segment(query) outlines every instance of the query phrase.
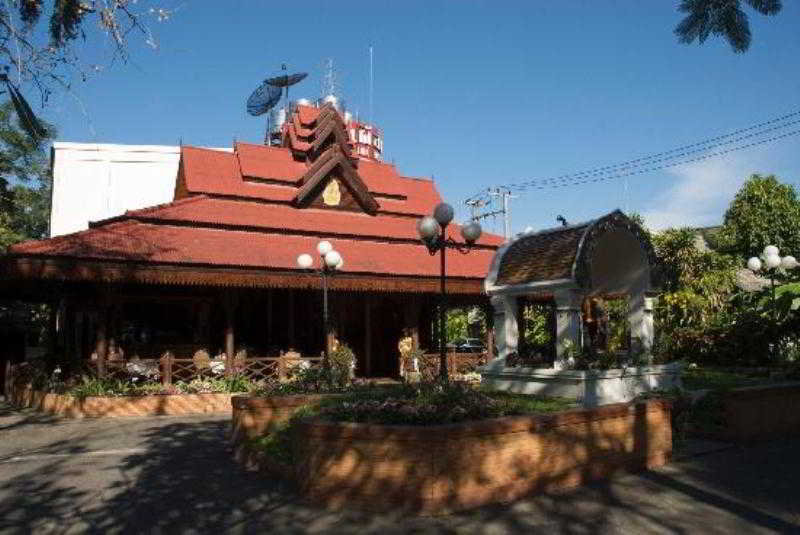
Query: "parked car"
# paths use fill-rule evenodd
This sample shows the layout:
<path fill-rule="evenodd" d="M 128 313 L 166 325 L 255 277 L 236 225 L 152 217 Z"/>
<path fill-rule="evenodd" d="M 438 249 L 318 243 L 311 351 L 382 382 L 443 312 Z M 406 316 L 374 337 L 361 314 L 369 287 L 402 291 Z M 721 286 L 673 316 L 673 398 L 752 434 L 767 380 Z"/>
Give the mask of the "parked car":
<path fill-rule="evenodd" d="M 480 353 L 486 351 L 485 346 L 483 340 L 476 338 L 468 338 L 461 341 L 457 348 L 458 352 L 475 353 Z"/>

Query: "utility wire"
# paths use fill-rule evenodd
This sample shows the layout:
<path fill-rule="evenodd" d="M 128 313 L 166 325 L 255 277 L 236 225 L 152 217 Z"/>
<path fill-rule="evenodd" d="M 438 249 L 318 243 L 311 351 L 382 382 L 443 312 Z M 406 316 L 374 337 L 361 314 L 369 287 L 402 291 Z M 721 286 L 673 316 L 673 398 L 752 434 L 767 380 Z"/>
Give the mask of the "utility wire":
<path fill-rule="evenodd" d="M 690 163 L 694 163 L 715 157 L 773 142 L 800 134 L 800 128 L 786 133 L 743 145 L 697 157 L 629 172 L 602 176 L 595 178 L 574 181 L 555 184 L 525 184 L 518 186 L 512 186 L 509 188 L 518 191 L 524 191 L 530 189 L 539 190 L 543 189 L 565 187 L 590 183 L 595 183 L 623 177 L 633 176 L 650 172 L 671 168 Z"/>
<path fill-rule="evenodd" d="M 528 187 L 539 189 L 546 187 L 555 187 L 601 181 L 597 179 L 591 180 L 582 180 L 588 177 L 594 177 L 633 167 L 639 167 L 659 162 L 672 160 L 755 137 L 800 123 L 800 119 L 782 124 L 757 132 L 719 143 L 713 143 L 768 126 L 783 122 L 794 117 L 800 116 L 800 109 L 793 112 L 744 128 L 722 135 L 714 137 L 665 151 L 619 163 L 553 177 L 525 181 L 508 185 L 507 187 L 520 191 Z M 639 172 L 617 174 L 602 178 L 602 180 L 639 174 Z M 481 192 L 467 199 L 469 201 L 486 197 L 487 192 Z M 764 143 L 759 142 L 734 149 L 739 150 Z M 775 136 L 764 142 L 773 141 L 787 136 Z M 682 164 L 678 163 L 670 166 L 660 166 L 654 169 L 661 169 Z M 682 163 L 689 163 L 700 160 L 690 159 Z M 725 154 L 734 151 L 728 150 L 720 153 Z M 640 171 L 648 172 L 649 169 Z"/>
<path fill-rule="evenodd" d="M 650 165 L 655 163 L 680 159 L 690 155 L 705 152 L 720 147 L 736 143 L 772 132 L 784 129 L 788 127 L 800 124 L 800 119 L 797 120 L 749 134 L 737 137 L 724 142 L 712 144 L 692 150 L 688 150 L 669 156 L 654 159 L 644 158 L 637 160 L 641 163 L 632 163 L 629 165 L 618 164 L 612 167 L 623 170 Z M 595 172 L 577 173 L 573 175 L 573 179 L 560 179 L 556 178 L 532 180 L 508 185 L 509 188 L 515 188 L 521 186 L 544 184 L 550 184 L 560 182 L 570 182 L 574 179 L 607 174 L 604 170 Z"/>

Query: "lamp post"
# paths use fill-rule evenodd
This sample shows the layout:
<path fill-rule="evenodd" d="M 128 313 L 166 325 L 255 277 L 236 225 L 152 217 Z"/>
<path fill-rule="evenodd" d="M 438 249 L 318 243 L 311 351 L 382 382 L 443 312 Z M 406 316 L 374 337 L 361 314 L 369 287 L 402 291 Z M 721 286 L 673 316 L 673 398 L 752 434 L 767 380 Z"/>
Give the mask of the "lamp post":
<path fill-rule="evenodd" d="M 778 247 L 771 245 L 767 245 L 762 252 L 761 258 L 757 257 L 752 257 L 747 261 L 747 266 L 752 272 L 757 273 L 763 269 L 770 279 L 771 289 L 771 299 L 773 320 L 777 319 L 776 315 L 777 311 L 775 303 L 775 276 L 780 268 L 785 271 L 793 270 L 800 265 L 794 256 L 788 255 L 781 258 Z"/>
<path fill-rule="evenodd" d="M 481 226 L 477 222 L 473 221 L 463 226 L 461 232 L 464 243 L 457 242 L 451 238 L 446 238 L 446 227 L 452 221 L 454 214 L 453 207 L 446 203 L 440 203 L 435 208 L 432 216 L 426 216 L 419 220 L 417 227 L 419 235 L 433 257 L 438 251 L 440 255 L 440 294 L 439 317 L 439 334 L 440 366 L 439 375 L 442 381 L 448 381 L 445 339 L 445 321 L 446 299 L 445 277 L 446 267 L 446 248 L 453 248 L 466 255 L 482 234 Z"/>
<path fill-rule="evenodd" d="M 332 244 L 328 241 L 320 241 L 317 246 L 317 251 L 321 260 L 321 265 L 318 271 L 321 275 L 323 283 L 323 327 L 324 335 L 323 337 L 325 366 L 328 366 L 329 349 L 328 344 L 329 326 L 328 303 L 328 278 L 343 267 L 344 261 L 340 253 L 334 250 Z M 313 263 L 313 258 L 310 254 L 304 253 L 297 256 L 297 265 L 303 270 L 312 269 Z"/>

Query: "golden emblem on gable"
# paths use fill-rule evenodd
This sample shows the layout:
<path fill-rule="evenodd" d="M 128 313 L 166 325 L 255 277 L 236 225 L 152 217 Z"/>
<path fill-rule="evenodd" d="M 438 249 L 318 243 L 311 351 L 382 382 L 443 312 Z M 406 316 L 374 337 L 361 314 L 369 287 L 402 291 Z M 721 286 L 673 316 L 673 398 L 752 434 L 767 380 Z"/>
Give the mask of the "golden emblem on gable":
<path fill-rule="evenodd" d="M 325 205 L 332 206 L 338 206 L 341 201 L 341 192 L 340 188 L 339 183 L 336 179 L 332 179 L 327 185 L 324 190 L 322 194 L 323 201 Z"/>

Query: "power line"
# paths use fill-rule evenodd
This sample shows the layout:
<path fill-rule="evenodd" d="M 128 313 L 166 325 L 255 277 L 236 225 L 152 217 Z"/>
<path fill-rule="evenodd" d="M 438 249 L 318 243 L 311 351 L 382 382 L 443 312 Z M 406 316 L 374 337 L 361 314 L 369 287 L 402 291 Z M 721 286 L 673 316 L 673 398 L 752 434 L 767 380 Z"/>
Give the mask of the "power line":
<path fill-rule="evenodd" d="M 689 155 L 753 138 L 800 123 L 800 119 L 794 121 L 784 122 L 794 117 L 800 116 L 800 109 L 787 114 L 721 135 L 665 151 L 619 163 L 553 177 L 538 179 L 533 179 L 508 185 L 507 187 L 520 191 L 530 187 L 536 189 L 544 189 L 544 187 L 560 187 L 604 180 L 633 175 L 674 166 L 699 160 L 695 158 L 671 165 L 660 166 L 629 173 L 619 173 L 593 180 L 583 180 L 589 177 L 594 177 L 633 167 L 640 167 L 658 162 L 675 160 Z M 779 136 L 716 153 L 714 155 L 724 154 L 783 138 L 793 134 Z M 766 127 L 777 123 L 784 123 L 777 126 L 743 136 L 738 135 Z M 487 192 L 481 192 L 467 199 L 469 201 L 485 197 Z M 721 143 L 714 143 L 725 139 L 729 140 Z"/>
<path fill-rule="evenodd" d="M 638 159 L 642 163 L 637 163 L 629 165 L 618 164 L 612 167 L 620 169 L 627 169 L 639 167 L 665 161 L 669 161 L 683 158 L 690 155 L 705 152 L 712 149 L 736 143 L 775 131 L 784 129 L 790 126 L 800 124 L 800 119 L 794 121 L 746 135 L 737 137 L 721 143 L 711 144 L 701 148 L 689 150 L 666 157 L 651 159 Z M 552 178 L 548 179 L 533 180 L 509 185 L 509 187 L 525 186 L 530 185 L 561 182 L 568 182 L 571 180 Z M 574 178 L 581 178 L 606 174 L 606 172 L 599 171 L 590 173 L 575 173 Z"/>
<path fill-rule="evenodd" d="M 583 184 L 600 182 L 612 179 L 636 175 L 675 167 L 704 160 L 776 141 L 800 134 L 800 129 L 776 136 L 729 149 L 708 154 L 698 157 L 630 172 L 604 176 L 591 179 L 579 180 L 557 184 L 536 184 L 509 188 L 518 191 L 524 191 L 528 189 L 541 189 L 565 187 Z"/>

